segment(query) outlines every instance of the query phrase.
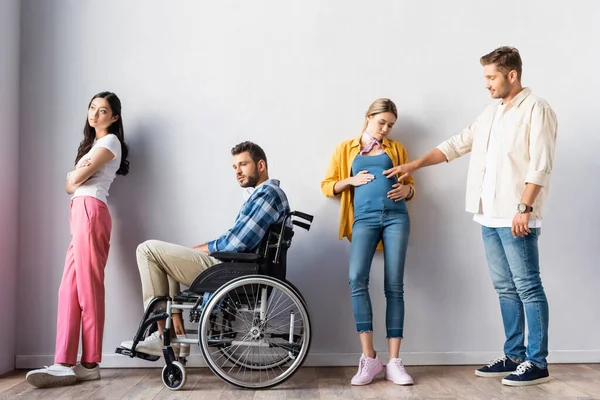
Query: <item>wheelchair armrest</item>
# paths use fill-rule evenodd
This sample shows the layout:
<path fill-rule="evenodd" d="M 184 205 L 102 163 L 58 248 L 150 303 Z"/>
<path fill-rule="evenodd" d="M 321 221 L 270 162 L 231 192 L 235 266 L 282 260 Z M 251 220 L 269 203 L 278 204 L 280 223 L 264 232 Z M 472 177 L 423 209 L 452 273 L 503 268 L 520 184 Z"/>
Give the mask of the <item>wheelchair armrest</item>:
<path fill-rule="evenodd" d="M 249 262 L 249 263 L 258 261 L 260 257 L 257 253 L 249 253 L 227 252 L 215 252 L 210 254 L 210 256 L 224 262 Z"/>

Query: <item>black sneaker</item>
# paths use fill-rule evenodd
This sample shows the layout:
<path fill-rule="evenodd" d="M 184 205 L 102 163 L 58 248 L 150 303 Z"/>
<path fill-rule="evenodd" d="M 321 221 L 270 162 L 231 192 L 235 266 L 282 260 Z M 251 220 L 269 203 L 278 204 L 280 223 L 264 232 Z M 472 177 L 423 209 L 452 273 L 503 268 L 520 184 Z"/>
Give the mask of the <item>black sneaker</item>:
<path fill-rule="evenodd" d="M 547 368 L 543 369 L 539 368 L 531 363 L 530 361 L 525 361 L 518 366 L 515 372 L 509 375 L 502 380 L 502 384 L 509 386 L 523 386 L 534 385 L 549 382 L 549 373 Z"/>
<path fill-rule="evenodd" d="M 478 369 L 475 372 L 476 375 L 482 377 L 504 377 L 511 373 L 515 372 L 519 364 L 514 362 L 509 358 L 504 356 L 491 361 L 488 365 Z"/>

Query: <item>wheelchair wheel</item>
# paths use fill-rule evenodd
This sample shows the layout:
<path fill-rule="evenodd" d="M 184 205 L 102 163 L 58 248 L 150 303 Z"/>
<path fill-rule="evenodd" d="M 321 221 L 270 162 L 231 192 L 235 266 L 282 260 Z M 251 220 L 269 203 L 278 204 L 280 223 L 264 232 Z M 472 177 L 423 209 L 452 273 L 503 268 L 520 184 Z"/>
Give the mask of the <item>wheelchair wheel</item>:
<path fill-rule="evenodd" d="M 224 285 L 215 292 L 203 310 L 199 328 L 199 344 L 208 365 L 217 376 L 233 385 L 244 388 L 261 389 L 278 385 L 290 377 L 302 364 L 308 352 L 311 336 L 309 316 L 304 302 L 296 290 L 286 283 L 267 276 L 253 275 L 236 279 Z"/>
<path fill-rule="evenodd" d="M 252 357 L 251 354 L 243 353 L 241 348 L 234 348 L 231 346 L 230 346 L 219 349 L 222 353 L 229 361 L 238 366 L 256 371 L 273 369 L 289 362 L 291 358 L 289 354 L 284 352 L 271 352 L 271 354 L 259 354 L 259 357 Z M 303 329 L 300 329 L 299 336 L 303 336 Z"/>
<path fill-rule="evenodd" d="M 181 363 L 177 361 L 172 361 L 172 371 L 170 372 L 168 371 L 168 367 L 166 364 L 163 368 L 162 373 L 162 379 L 163 383 L 168 389 L 173 390 L 178 390 L 182 388 L 185 384 L 187 380 L 187 375 L 185 367 Z"/>
<path fill-rule="evenodd" d="M 285 354 L 281 354 L 277 356 L 273 356 L 272 359 L 264 360 L 247 360 L 246 357 L 248 355 L 241 354 L 237 354 L 229 348 L 225 348 L 220 350 L 227 359 L 237 366 L 245 368 L 256 371 L 270 369 L 275 368 L 287 363 L 290 359 L 289 355 Z"/>
<path fill-rule="evenodd" d="M 264 370 L 277 367 L 286 363 L 290 360 L 289 354 L 274 354 L 272 358 L 261 357 L 263 359 L 254 359 L 248 360 L 245 354 L 236 354 L 236 351 L 230 347 L 221 348 L 221 352 L 234 364 L 253 370 Z M 306 309 L 306 303 L 296 287 L 288 282 L 285 282 L 302 301 L 302 303 Z M 301 323 L 298 334 L 302 336 L 305 327 Z M 269 288 L 267 293 L 270 293 Z M 277 325 L 276 323 L 271 325 Z"/>

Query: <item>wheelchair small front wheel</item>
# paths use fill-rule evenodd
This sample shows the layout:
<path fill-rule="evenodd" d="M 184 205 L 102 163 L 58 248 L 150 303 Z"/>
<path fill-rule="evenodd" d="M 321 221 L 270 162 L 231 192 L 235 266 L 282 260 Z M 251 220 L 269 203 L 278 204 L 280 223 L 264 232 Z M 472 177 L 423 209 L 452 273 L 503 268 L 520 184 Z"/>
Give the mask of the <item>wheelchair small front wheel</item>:
<path fill-rule="evenodd" d="M 168 365 L 164 365 L 162 372 L 162 380 L 164 385 L 169 389 L 174 391 L 183 388 L 187 380 L 187 375 L 186 370 L 184 366 L 181 362 L 177 361 L 173 361 L 171 370 L 170 371 Z"/>

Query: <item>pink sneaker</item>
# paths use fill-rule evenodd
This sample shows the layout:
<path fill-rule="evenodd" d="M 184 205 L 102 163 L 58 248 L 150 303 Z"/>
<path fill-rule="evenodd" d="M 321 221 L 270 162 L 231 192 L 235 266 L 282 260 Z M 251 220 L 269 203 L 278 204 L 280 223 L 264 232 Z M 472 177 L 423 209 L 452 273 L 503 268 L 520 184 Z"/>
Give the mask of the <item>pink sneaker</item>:
<path fill-rule="evenodd" d="M 396 384 L 401 385 L 411 385 L 414 383 L 412 378 L 407 372 L 400 358 L 393 358 L 386 366 L 386 379 Z"/>
<path fill-rule="evenodd" d="M 378 373 L 382 371 L 383 367 L 381 362 L 378 357 L 372 358 L 367 357 L 362 353 L 359 363 L 358 371 L 356 375 L 352 378 L 351 383 L 353 385 L 366 385 L 371 383 L 373 379 Z"/>

